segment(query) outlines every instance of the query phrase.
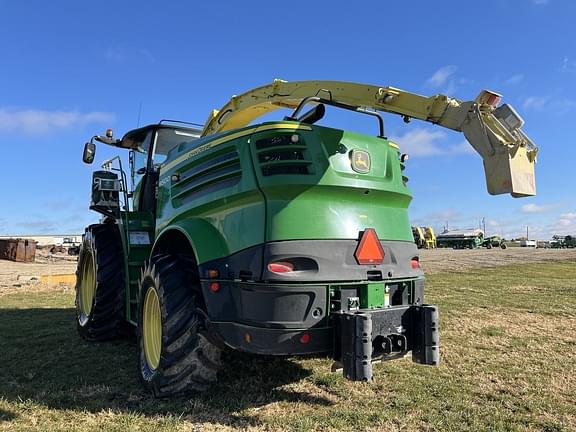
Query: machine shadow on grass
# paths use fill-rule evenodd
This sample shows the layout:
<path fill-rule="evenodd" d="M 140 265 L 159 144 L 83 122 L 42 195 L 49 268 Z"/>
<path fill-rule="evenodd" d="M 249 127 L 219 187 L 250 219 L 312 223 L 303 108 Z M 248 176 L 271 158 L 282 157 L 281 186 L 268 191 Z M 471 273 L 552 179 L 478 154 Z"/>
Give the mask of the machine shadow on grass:
<path fill-rule="evenodd" d="M 300 381 L 312 373 L 286 358 L 264 358 L 233 352 L 225 352 L 225 365 L 219 376 L 219 383 L 205 394 L 192 394 L 185 397 L 158 400 L 149 395 L 140 385 L 136 368 L 137 348 L 133 339 L 102 343 L 91 343 L 83 340 L 76 334 L 74 309 L 37 308 L 33 309 L 0 309 L 0 349 L 4 364 L 0 371 L 0 397 L 16 403 L 27 400 L 55 409 L 87 410 L 93 412 L 110 409 L 115 411 L 141 414 L 146 416 L 161 415 L 184 416 L 194 421 L 213 422 L 234 426 L 247 426 L 259 423 L 258 418 L 241 414 L 242 410 L 280 401 L 298 401 L 314 405 L 330 405 L 329 399 L 280 388 L 284 385 Z"/>
<path fill-rule="evenodd" d="M 12 412 L 6 410 L 0 409 L 0 423 L 10 421 L 16 418 L 18 416 Z"/>

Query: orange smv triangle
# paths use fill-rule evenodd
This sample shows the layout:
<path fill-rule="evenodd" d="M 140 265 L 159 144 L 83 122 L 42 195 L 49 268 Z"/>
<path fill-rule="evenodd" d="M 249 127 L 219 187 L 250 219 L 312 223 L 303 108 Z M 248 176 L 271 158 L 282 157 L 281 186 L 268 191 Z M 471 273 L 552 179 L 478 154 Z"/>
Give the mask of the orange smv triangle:
<path fill-rule="evenodd" d="M 368 228 L 364 231 L 354 255 L 358 263 L 362 265 L 371 264 L 381 264 L 383 261 L 385 253 L 379 240 L 375 230 L 372 228 Z"/>

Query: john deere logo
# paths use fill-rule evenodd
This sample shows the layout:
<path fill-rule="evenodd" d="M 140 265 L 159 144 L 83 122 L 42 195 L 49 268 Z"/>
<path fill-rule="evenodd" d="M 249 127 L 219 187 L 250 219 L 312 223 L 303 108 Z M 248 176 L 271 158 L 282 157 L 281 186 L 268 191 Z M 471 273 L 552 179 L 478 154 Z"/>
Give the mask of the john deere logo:
<path fill-rule="evenodd" d="M 353 149 L 351 156 L 351 162 L 353 170 L 359 173 L 369 173 L 371 166 L 371 161 L 370 156 L 368 152 L 363 150 Z"/>

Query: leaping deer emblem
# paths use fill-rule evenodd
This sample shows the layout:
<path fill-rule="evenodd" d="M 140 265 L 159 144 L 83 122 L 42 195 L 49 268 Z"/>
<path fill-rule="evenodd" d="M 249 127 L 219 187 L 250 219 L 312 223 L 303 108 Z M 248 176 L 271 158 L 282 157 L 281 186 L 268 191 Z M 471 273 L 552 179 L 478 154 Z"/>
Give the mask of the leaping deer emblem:
<path fill-rule="evenodd" d="M 370 170 L 369 157 L 366 152 L 355 152 L 354 157 L 354 167 L 355 167 L 357 171 L 367 172 Z"/>

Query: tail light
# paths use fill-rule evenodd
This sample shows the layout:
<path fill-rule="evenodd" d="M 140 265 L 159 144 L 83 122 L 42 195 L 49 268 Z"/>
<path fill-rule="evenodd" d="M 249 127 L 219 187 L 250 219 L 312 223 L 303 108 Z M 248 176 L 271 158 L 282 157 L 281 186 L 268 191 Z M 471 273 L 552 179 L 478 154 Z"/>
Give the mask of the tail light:
<path fill-rule="evenodd" d="M 280 262 L 275 262 L 269 263 L 267 267 L 270 272 L 277 273 L 286 273 L 294 271 L 294 266 L 293 264 L 289 262 L 279 261 Z"/>
<path fill-rule="evenodd" d="M 414 269 L 418 269 L 420 268 L 419 257 L 413 257 L 411 260 L 411 268 Z"/>

